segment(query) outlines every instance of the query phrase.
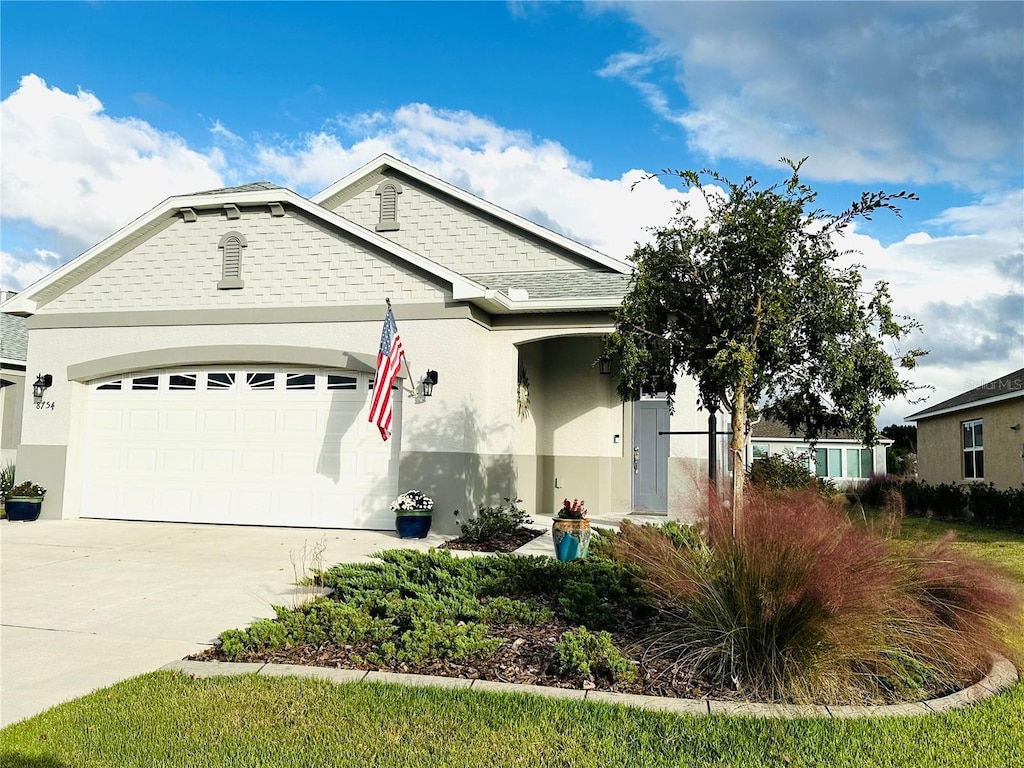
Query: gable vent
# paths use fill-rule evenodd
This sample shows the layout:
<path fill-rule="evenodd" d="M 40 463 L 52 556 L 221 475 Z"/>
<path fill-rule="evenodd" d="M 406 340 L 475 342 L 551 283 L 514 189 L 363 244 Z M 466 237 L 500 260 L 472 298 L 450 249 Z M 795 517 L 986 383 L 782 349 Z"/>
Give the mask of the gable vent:
<path fill-rule="evenodd" d="M 244 287 L 244 283 L 241 278 L 242 249 L 248 245 L 244 235 L 237 232 L 229 232 L 222 237 L 218 245 L 222 252 L 222 279 L 217 285 L 218 290 L 227 290 L 240 289 Z"/>
<path fill-rule="evenodd" d="M 379 223 L 375 226 L 376 231 L 393 231 L 399 229 L 397 196 L 403 192 L 400 184 L 391 180 L 386 180 L 377 187 L 376 193 L 380 198 L 380 204 Z"/>

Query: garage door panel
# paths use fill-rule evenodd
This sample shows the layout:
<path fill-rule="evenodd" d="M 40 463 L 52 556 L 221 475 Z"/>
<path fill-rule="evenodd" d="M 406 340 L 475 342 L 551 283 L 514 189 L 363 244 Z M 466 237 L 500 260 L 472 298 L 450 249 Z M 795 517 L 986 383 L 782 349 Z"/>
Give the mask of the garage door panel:
<path fill-rule="evenodd" d="M 318 372 L 314 389 L 285 389 L 286 378 L 278 370 L 275 390 L 236 386 L 228 390 L 169 389 L 167 372 L 147 374 L 160 377 L 157 390 L 90 391 L 85 477 L 82 498 L 82 516 L 258 525 L 394 528 L 390 503 L 396 494 L 401 403 L 396 401 L 395 436 L 384 444 L 377 429 L 367 421 L 368 402 L 364 374 L 353 374 L 363 390 L 327 391 L 325 374 Z M 244 372 L 233 381 L 245 381 Z"/>
<path fill-rule="evenodd" d="M 160 469 L 169 473 L 190 473 L 195 471 L 195 450 L 186 448 L 182 449 L 167 448 L 162 451 L 161 456 Z"/>
<path fill-rule="evenodd" d="M 207 410 L 203 412 L 203 432 L 210 436 L 219 433 L 230 435 L 235 433 L 235 423 L 236 415 L 234 410 L 221 409 L 217 410 Z"/>
<path fill-rule="evenodd" d="M 179 432 L 196 433 L 199 422 L 199 414 L 194 410 L 186 410 L 182 411 L 176 410 L 165 413 L 164 426 L 165 430 L 172 432 Z"/>

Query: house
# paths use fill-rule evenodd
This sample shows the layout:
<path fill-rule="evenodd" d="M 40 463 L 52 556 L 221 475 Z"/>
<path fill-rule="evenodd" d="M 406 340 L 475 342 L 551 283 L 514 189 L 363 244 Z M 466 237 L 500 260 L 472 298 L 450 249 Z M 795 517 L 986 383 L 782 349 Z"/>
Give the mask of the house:
<path fill-rule="evenodd" d="M 17 449 L 20 442 L 26 373 L 27 341 L 27 333 L 24 319 L 13 315 L 0 314 L 0 467 L 15 462 Z M 14 292 L 4 291 L 0 295 L 0 301 L 4 301 L 14 296 Z"/>
<path fill-rule="evenodd" d="M 932 484 L 951 483 L 990 482 L 1000 489 L 1020 487 L 1024 479 L 1024 367 L 1004 376 L 972 388 L 956 396 L 907 417 L 907 421 L 916 421 L 918 430 L 918 475 L 921 480 Z"/>
<path fill-rule="evenodd" d="M 792 452 L 798 454 L 807 455 L 808 465 L 817 477 L 830 479 L 840 488 L 848 487 L 875 474 L 887 473 L 886 450 L 894 441 L 883 437 L 872 447 L 865 446 L 861 438 L 848 431 L 835 432 L 820 438 L 813 447 L 802 436 L 793 434 L 784 423 L 762 418 L 751 427 L 750 460 Z"/>
<path fill-rule="evenodd" d="M 501 208 L 386 154 L 310 198 L 265 182 L 170 198 L 4 304 L 3 311 L 27 318 L 29 370 L 53 377 L 38 403 L 26 403 L 17 475 L 49 487 L 42 516 L 392 529 L 390 503 L 400 492 L 417 487 L 435 498 L 435 529 L 455 530 L 453 512 L 517 495 L 531 514 L 553 514 L 565 496 L 585 499 L 594 515 L 633 509 L 683 515 L 707 462 L 706 438 L 687 433 L 703 428 L 693 381 L 681 380 L 674 416 L 659 397 L 622 404 L 613 379 L 595 364 L 629 281 L 632 266 Z M 396 389 L 393 435 L 385 442 L 367 417 L 386 299 L 390 299 L 408 360 Z M 421 387 L 427 370 L 438 372 L 431 397 Z"/>

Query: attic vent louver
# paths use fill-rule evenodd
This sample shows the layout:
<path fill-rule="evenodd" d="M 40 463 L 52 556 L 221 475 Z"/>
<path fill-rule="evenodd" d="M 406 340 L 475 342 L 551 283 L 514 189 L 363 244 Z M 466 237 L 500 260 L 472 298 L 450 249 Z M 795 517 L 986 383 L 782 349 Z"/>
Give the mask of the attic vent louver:
<path fill-rule="evenodd" d="M 376 231 L 391 231 L 398 230 L 400 226 L 397 215 L 397 196 L 402 193 L 402 187 L 398 182 L 388 179 L 381 183 L 377 188 L 376 193 L 380 198 L 379 223 L 375 226 Z"/>
<path fill-rule="evenodd" d="M 221 239 L 217 247 L 222 250 L 222 278 L 216 287 L 220 290 L 229 290 L 240 289 L 244 287 L 244 283 L 241 278 L 242 249 L 248 246 L 246 239 L 241 233 L 232 231 L 225 234 Z"/>

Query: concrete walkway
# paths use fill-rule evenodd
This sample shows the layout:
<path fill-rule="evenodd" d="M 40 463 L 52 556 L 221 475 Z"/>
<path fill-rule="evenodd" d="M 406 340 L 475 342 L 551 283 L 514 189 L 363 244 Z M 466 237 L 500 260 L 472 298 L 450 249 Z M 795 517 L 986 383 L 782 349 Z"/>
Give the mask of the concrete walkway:
<path fill-rule="evenodd" d="M 423 540 L 400 540 L 395 533 L 340 530 L 268 528 L 91 520 L 16 522 L 0 521 L 0 727 L 96 689 L 155 669 L 206 647 L 224 629 L 243 626 L 255 619 L 272 615 L 272 604 L 292 605 L 302 591 L 292 585 L 313 563 L 312 550 L 322 546 L 321 566 L 366 560 L 373 552 L 401 546 L 426 550 L 449 537 L 432 534 Z"/>

